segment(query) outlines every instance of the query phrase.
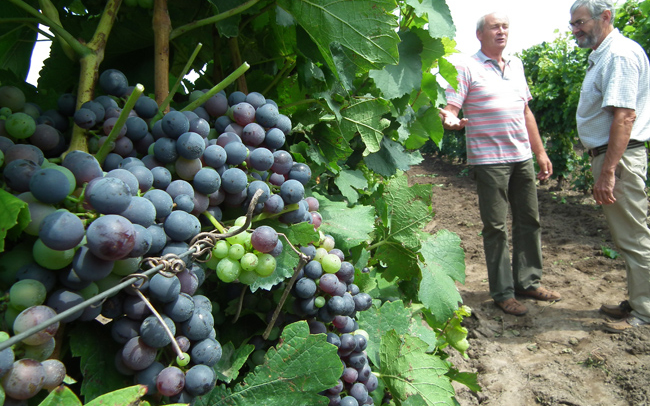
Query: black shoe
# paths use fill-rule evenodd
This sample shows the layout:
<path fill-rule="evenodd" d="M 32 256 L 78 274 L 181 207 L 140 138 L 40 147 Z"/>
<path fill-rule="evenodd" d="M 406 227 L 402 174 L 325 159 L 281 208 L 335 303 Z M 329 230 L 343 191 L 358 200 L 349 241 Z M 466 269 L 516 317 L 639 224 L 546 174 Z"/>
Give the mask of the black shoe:
<path fill-rule="evenodd" d="M 604 304 L 600 307 L 600 311 L 605 314 L 611 317 L 621 319 L 625 318 L 629 316 L 632 309 L 627 300 L 626 300 L 617 305 Z"/>

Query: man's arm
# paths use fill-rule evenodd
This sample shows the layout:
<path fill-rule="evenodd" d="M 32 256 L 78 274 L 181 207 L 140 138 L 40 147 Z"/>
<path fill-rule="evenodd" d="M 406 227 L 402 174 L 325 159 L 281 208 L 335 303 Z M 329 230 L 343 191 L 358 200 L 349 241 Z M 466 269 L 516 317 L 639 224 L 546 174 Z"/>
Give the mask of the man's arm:
<path fill-rule="evenodd" d="M 540 171 L 536 177 L 540 180 L 546 180 L 552 175 L 553 171 L 552 164 L 545 151 L 534 115 L 527 104 L 525 106 L 524 113 L 525 123 L 533 153 L 535 154 Z"/>
<path fill-rule="evenodd" d="M 594 198 L 598 204 L 610 204 L 616 201 L 613 193 L 615 182 L 615 170 L 625 151 L 629 142 L 632 129 L 636 117 L 635 110 L 626 108 L 621 108 L 613 107 L 613 121 L 610 130 L 609 140 L 607 150 L 599 178 L 594 185 L 593 192 Z"/>
<path fill-rule="evenodd" d="M 451 104 L 447 104 L 444 108 L 439 110 L 439 115 L 442 121 L 443 127 L 448 130 L 460 130 L 464 128 L 468 121 L 468 118 L 458 119 L 458 115 L 461 109 Z"/>

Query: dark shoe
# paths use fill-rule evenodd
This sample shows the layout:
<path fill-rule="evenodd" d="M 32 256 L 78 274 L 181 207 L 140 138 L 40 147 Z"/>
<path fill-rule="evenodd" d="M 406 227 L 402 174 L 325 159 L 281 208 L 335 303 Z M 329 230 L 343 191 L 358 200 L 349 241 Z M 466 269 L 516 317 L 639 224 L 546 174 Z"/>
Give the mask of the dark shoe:
<path fill-rule="evenodd" d="M 650 324 L 634 316 L 630 316 L 623 320 L 615 322 L 607 322 L 603 324 L 603 330 L 614 333 L 621 333 L 627 330 L 637 327 Z"/>
<path fill-rule="evenodd" d="M 511 298 L 504 301 L 499 302 L 495 301 L 495 304 L 502 309 L 505 313 L 517 316 L 525 315 L 529 311 L 525 306 L 514 298 Z"/>
<path fill-rule="evenodd" d="M 600 307 L 600 311 L 605 314 L 611 317 L 621 319 L 626 318 L 629 316 L 632 309 L 627 300 L 626 300 L 617 305 L 604 304 Z"/>
<path fill-rule="evenodd" d="M 531 297 L 538 300 L 547 301 L 557 301 L 561 300 L 561 295 L 558 293 L 547 289 L 542 287 L 539 287 L 536 289 L 521 291 L 516 291 L 516 295 Z"/>

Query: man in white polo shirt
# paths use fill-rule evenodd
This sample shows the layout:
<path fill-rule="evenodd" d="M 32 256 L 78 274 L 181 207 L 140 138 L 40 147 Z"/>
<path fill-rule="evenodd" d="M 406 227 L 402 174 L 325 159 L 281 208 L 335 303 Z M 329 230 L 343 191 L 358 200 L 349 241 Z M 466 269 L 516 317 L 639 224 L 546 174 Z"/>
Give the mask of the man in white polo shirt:
<path fill-rule="evenodd" d="M 605 323 L 604 330 L 618 333 L 630 328 L 650 323 L 650 231 L 646 222 L 648 204 L 645 188 L 646 171 L 648 158 L 644 143 L 650 138 L 650 68 L 647 55 L 639 44 L 623 36 L 613 25 L 615 12 L 612 0 L 578 0 L 571 7 L 571 25 L 574 37 L 581 48 L 592 48 L 576 114 L 578 134 L 582 143 L 590 151 L 592 170 L 595 181 L 592 194 L 597 203 L 601 204 L 613 239 L 625 261 L 627 276 L 629 300 L 617 305 L 602 305 L 601 311 L 622 321 Z"/>
<path fill-rule="evenodd" d="M 527 307 L 515 298 L 515 294 L 548 301 L 559 300 L 561 295 L 540 286 L 542 272 L 541 229 L 539 219 L 536 182 L 531 152 L 535 153 L 540 170 L 537 179 L 546 180 L 552 175 L 552 165 L 543 147 L 535 119 L 527 103 L 531 98 L 521 60 L 503 55 L 508 40 L 509 18 L 501 13 L 491 13 L 478 20 L 476 33 L 481 45 L 480 51 L 457 62 L 458 80 L 458 91 L 449 88 L 446 93 L 448 105 L 439 112 L 445 128 L 455 130 L 465 128 L 468 164 L 473 165 L 473 175 L 476 179 L 480 213 L 483 224 L 482 232 L 491 298 L 505 313 L 521 316 L 528 312 Z M 512 213 L 513 252 L 511 265 L 507 229 L 508 206 Z M 463 109 L 464 118 L 459 121 L 458 114 Z"/>

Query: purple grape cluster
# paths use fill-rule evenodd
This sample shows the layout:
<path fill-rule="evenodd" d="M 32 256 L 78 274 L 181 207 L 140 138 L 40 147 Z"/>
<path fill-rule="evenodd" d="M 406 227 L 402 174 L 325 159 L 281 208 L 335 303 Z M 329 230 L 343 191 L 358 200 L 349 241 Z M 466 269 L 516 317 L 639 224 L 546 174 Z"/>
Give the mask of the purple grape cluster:
<path fill-rule="evenodd" d="M 74 150 L 58 158 L 68 148 L 65 135 L 74 125 L 88 131 L 89 152 L 95 152 L 107 141 L 131 88 L 122 71 L 106 70 L 98 78 L 102 94 L 79 106 L 71 93 L 59 96 L 56 109 L 43 111 L 28 103 L 8 103 L 21 96 L 19 89 L 0 88 L 0 174 L 5 189 L 27 203 L 31 219 L 24 231 L 33 243 L 30 257 L 2 276 L 3 288 L 20 285 L 24 292 L 9 304 L 3 319 L 11 327 L 30 306 L 49 308 L 53 314 L 61 313 L 116 285 L 123 278 L 140 271 L 141 262 L 148 257 L 187 253 L 193 238 L 203 230 L 214 230 L 215 222 L 234 221 L 231 231 L 241 227 L 241 220 L 256 193 L 261 194 L 253 212 L 290 224 L 306 222 L 318 228 L 322 221 L 317 200 L 304 194 L 312 175 L 308 165 L 294 161 L 291 154 L 283 148 L 292 127 L 291 119 L 279 112 L 276 103 L 255 92 L 217 93 L 191 112 L 172 110 L 160 117 L 158 104 L 149 96 L 140 96 L 104 161 L 100 163 L 92 153 Z M 138 289 L 162 316 L 164 323 L 154 316 L 133 288 L 111 297 L 101 306 L 91 306 L 67 316 L 62 322 L 91 321 L 101 317 L 109 324 L 113 338 L 123 346 L 114 361 L 117 369 L 149 387 L 149 393 L 165 396 L 174 402 L 187 402 L 210 391 L 217 383 L 212 366 L 222 357 L 209 300 L 197 292 L 212 269 L 220 281 L 250 284 L 257 278 L 271 275 L 284 245 L 271 227 L 258 227 L 217 242 L 210 262 L 200 265 L 185 259 L 187 269 L 172 277 L 156 274 Z M 50 347 L 39 352 L 23 342 L 20 350 L 33 355 L 16 360 L 22 362 L 15 371 L 35 367 Z M 335 303 L 329 315 L 344 324 L 351 320 L 350 293 L 327 294 L 346 303 L 346 313 L 334 314 Z M 170 330 L 185 357 L 161 363 L 161 354 L 169 354 L 174 345 L 162 324 Z M 7 395 L 19 399 L 20 395 L 6 388 Z M 38 298 L 37 302 L 21 301 L 20 297 Z M 36 392 L 49 386 L 32 385 Z M 340 331 L 352 328 L 346 324 Z M 52 348 L 53 339 L 46 342 Z"/>
<path fill-rule="evenodd" d="M 307 255 L 310 259 L 300 272 L 291 292 L 293 297 L 293 312 L 298 316 L 308 321 L 311 334 L 325 333 L 330 343 L 338 347 L 338 353 L 344 366 L 343 372 L 338 385 L 321 393 L 329 398 L 331 406 L 350 405 L 373 405 L 375 400 L 368 394 L 377 388 L 378 379 L 371 371 L 366 351 L 368 335 L 360 329 L 356 319 L 356 313 L 370 309 L 373 299 L 366 293 L 360 291 L 358 286 L 354 284 L 355 268 L 350 262 L 346 261 L 344 253 L 335 247 L 335 241 L 332 236 L 324 235 L 317 247 L 312 245 L 301 247 L 301 251 Z"/>

